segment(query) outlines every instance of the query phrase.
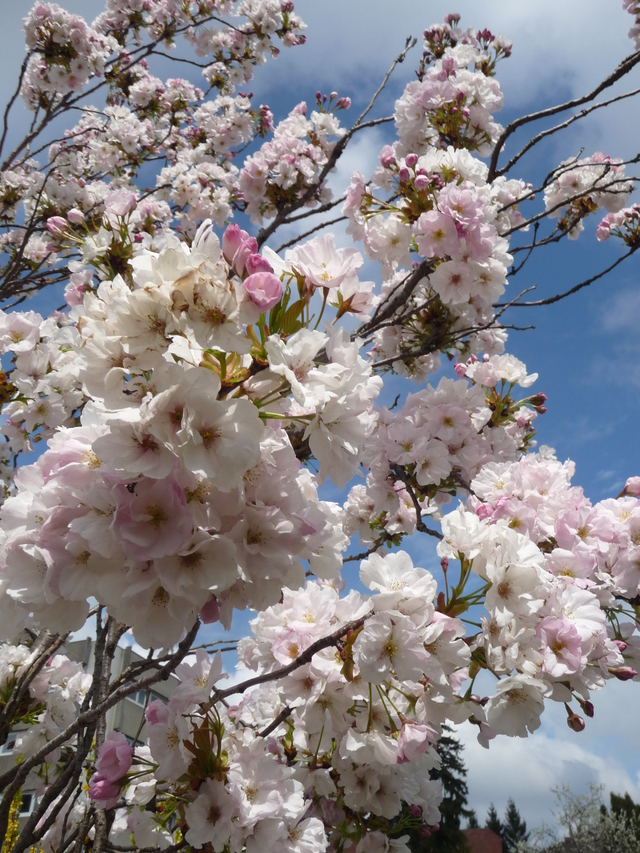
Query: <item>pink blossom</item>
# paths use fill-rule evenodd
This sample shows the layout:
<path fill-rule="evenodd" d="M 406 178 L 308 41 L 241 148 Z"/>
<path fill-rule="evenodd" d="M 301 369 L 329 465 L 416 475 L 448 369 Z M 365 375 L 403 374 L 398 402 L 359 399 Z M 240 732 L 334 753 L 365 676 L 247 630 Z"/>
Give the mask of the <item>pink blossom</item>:
<path fill-rule="evenodd" d="M 112 528 L 122 545 L 124 551 L 131 559 L 148 560 L 173 554 L 186 544 L 193 531 L 193 522 L 183 491 L 173 478 L 159 479 L 160 480 L 142 478 L 136 485 L 133 492 L 123 486 L 119 488 L 118 504 Z"/>
<path fill-rule="evenodd" d="M 111 731 L 98 751 L 98 758 L 96 762 L 96 771 L 109 782 L 115 783 L 127 773 L 132 763 L 133 749 L 128 743 L 125 737 L 121 732 Z"/>
<path fill-rule="evenodd" d="M 251 300 L 255 304 L 264 312 L 272 308 L 279 302 L 282 295 L 283 288 L 282 283 L 278 277 L 271 272 L 255 272 L 242 283 Z"/>
<path fill-rule="evenodd" d="M 553 677 L 559 678 L 578 673 L 581 668 L 581 637 L 572 621 L 548 617 L 540 622 L 536 632 L 543 642 L 542 652 L 544 659 L 543 669 Z"/>
<path fill-rule="evenodd" d="M 136 207 L 137 201 L 134 193 L 127 190 L 119 190 L 110 194 L 105 201 L 105 211 L 107 216 L 124 217 Z"/>
<path fill-rule="evenodd" d="M 286 258 L 290 265 L 316 287 L 334 288 L 339 286 L 347 278 L 353 277 L 363 264 L 363 257 L 356 248 L 336 249 L 333 233 L 329 233 L 316 238 L 302 245 L 287 253 Z"/>
<path fill-rule="evenodd" d="M 95 773 L 91 779 L 89 790 L 89 797 L 97 803 L 100 808 L 108 809 L 116 807 L 120 791 L 120 787 L 116 784 L 110 781 L 98 773 Z"/>
<path fill-rule="evenodd" d="M 418 760 L 419 756 L 425 753 L 429 747 L 430 743 L 435 743 L 437 740 L 436 732 L 427 725 L 418 723 L 414 724 L 404 724 L 398 738 L 398 757 L 399 763 Z"/>
<path fill-rule="evenodd" d="M 145 718 L 150 725 L 167 725 L 170 715 L 168 708 L 161 700 L 155 700 L 150 702 L 144 712 Z"/>

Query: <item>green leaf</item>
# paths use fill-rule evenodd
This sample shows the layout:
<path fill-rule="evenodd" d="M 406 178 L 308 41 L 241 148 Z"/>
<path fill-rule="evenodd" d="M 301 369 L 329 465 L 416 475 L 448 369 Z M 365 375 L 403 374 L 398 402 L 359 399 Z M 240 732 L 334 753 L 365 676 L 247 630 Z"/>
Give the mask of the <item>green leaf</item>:
<path fill-rule="evenodd" d="M 306 300 L 298 300 L 291 305 L 285 312 L 281 319 L 280 329 L 285 334 L 291 334 L 299 330 L 303 324 L 298 321 L 298 317 L 301 313 L 306 303 Z"/>

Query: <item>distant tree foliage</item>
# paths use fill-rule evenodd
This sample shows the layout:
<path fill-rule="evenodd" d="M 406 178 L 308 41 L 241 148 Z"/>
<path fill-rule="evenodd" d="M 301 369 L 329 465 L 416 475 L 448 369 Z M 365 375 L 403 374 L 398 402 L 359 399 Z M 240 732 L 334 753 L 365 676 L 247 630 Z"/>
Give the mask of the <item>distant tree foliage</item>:
<path fill-rule="evenodd" d="M 560 829 L 555 830 L 545 825 L 531 833 L 531 841 L 517 844 L 515 853 L 640 853 L 639 819 L 640 815 L 640 806 L 635 803 L 628 794 L 611 796 L 611 810 L 607 809 L 602 799 L 603 787 L 591 785 L 587 794 L 575 794 L 567 787 L 552 789 L 558 801 L 558 811 L 553 813 Z"/>

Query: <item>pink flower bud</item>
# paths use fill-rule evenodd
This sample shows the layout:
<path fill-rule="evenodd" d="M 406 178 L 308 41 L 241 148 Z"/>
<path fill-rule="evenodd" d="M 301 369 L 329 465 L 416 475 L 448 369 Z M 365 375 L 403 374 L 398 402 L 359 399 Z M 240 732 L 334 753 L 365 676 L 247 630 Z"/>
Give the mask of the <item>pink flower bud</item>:
<path fill-rule="evenodd" d="M 418 160 L 418 156 L 414 153 L 411 153 L 406 156 L 405 161 L 407 167 L 412 168 L 415 166 Z"/>
<path fill-rule="evenodd" d="M 116 782 L 126 774 L 131 766 L 133 755 L 133 749 L 128 743 L 124 735 L 120 732 L 110 731 L 98 752 L 98 758 L 96 762 L 96 769 L 100 775 L 110 782 Z"/>
<path fill-rule="evenodd" d="M 638 497 L 640 496 L 640 477 L 636 476 L 628 478 L 625 484 L 625 490 L 626 494 L 633 496 Z"/>
<path fill-rule="evenodd" d="M 421 191 L 428 189 L 430 185 L 430 181 L 429 178 L 423 175 L 418 175 L 414 181 L 414 185 L 416 190 Z"/>
<path fill-rule="evenodd" d="M 242 276 L 246 273 L 245 265 L 250 255 L 258 253 L 258 245 L 255 238 L 246 236 L 248 237 L 238 248 L 233 258 L 233 268 L 237 275 Z"/>
<path fill-rule="evenodd" d="M 476 513 L 477 517 L 481 519 L 489 518 L 493 515 L 494 507 L 490 504 L 483 504 L 476 509 Z"/>
<path fill-rule="evenodd" d="M 336 106 L 344 110 L 350 109 L 351 103 L 351 98 L 345 96 L 338 99 Z"/>
<path fill-rule="evenodd" d="M 396 160 L 392 147 L 386 144 L 383 148 L 380 153 L 380 161 L 381 165 L 385 168 L 389 168 L 396 165 Z"/>
<path fill-rule="evenodd" d="M 610 669 L 609 672 L 613 675 L 618 679 L 622 681 L 631 680 L 638 674 L 636 670 L 628 666 L 623 666 Z"/>
<path fill-rule="evenodd" d="M 462 378 L 466 376 L 467 368 L 466 364 L 459 363 L 454 366 L 454 371 L 458 378 Z"/>
<path fill-rule="evenodd" d="M 249 276 L 243 283 L 244 288 L 252 301 L 264 312 L 272 308 L 279 302 L 282 295 L 283 288 L 282 283 L 278 277 L 274 274 L 269 272 L 258 272 Z"/>
<path fill-rule="evenodd" d="M 408 168 L 402 167 L 398 173 L 398 178 L 401 183 L 407 183 L 411 178 L 411 174 Z"/>
<path fill-rule="evenodd" d="M 92 776 L 89 788 L 89 797 L 98 803 L 99 807 L 106 809 L 114 808 L 117 803 L 120 791 L 120 787 L 103 777 L 98 772 Z"/>
<path fill-rule="evenodd" d="M 273 268 L 265 258 L 259 254 L 251 254 L 247 259 L 245 265 L 245 269 L 249 276 L 258 272 L 268 272 L 273 273 Z"/>
<path fill-rule="evenodd" d="M 572 712 L 567 718 L 567 724 L 573 731 L 578 732 L 582 732 L 585 728 L 585 722 L 583 718 Z"/>
<path fill-rule="evenodd" d="M 84 213 L 80 210 L 76 208 L 72 208 L 67 212 L 67 216 L 69 221 L 74 224 L 78 224 L 82 223 L 85 219 Z"/>
<path fill-rule="evenodd" d="M 614 642 L 618 648 L 621 653 L 625 651 L 627 647 L 627 643 L 621 640 L 614 640 Z"/>
<path fill-rule="evenodd" d="M 234 256 L 241 244 L 247 240 L 249 236 L 247 232 L 242 230 L 239 225 L 234 223 L 228 226 L 225 231 L 222 238 L 222 251 L 225 258 L 230 264 L 233 260 Z"/>
<path fill-rule="evenodd" d="M 47 230 L 54 236 L 62 236 L 67 229 L 68 223 L 65 218 L 58 216 L 54 216 L 47 219 L 46 226 Z"/>

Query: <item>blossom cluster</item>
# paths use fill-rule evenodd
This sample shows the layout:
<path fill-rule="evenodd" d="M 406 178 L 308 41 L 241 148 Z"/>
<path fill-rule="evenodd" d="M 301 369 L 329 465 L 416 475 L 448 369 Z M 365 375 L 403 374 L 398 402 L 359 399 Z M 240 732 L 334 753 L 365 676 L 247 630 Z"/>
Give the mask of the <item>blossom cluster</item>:
<path fill-rule="evenodd" d="M 81 106 L 75 125 L 47 148 L 44 168 L 21 148 L 0 176 L 1 243 L 7 278 L 22 296 L 52 282 L 64 283 L 65 307 L 46 317 L 32 311 L 0 311 L 0 477 L 0 638 L 0 735 L 15 729 L 20 762 L 2 778 L 16 788 L 32 771 L 44 800 L 28 831 L 50 853 L 68 850 L 70 831 L 120 849 L 179 846 L 236 853 L 273 849 L 296 853 L 408 853 L 410 833 L 431 833 L 439 822 L 438 741 L 446 723 L 475 724 L 483 746 L 498 735 L 524 736 L 538 728 L 546 701 L 562 702 L 575 732 L 593 712 L 590 696 L 610 679 L 638 678 L 640 647 L 636 608 L 640 595 L 640 478 L 630 478 L 620 496 L 592 505 L 548 447 L 535 452 L 535 419 L 547 410 L 534 373 L 507 351 L 501 308 L 513 258 L 510 236 L 547 216 L 558 218 L 556 237 L 576 237 L 586 216 L 604 207 L 598 238 L 618 237 L 633 251 L 638 245 L 638 205 L 625 206 L 633 185 L 621 162 L 603 154 L 563 162 L 544 183 L 544 211 L 528 220 L 521 209 L 536 196 L 531 184 L 485 165 L 503 133 L 493 114 L 503 106 L 496 63 L 511 54 L 511 42 L 486 30 L 461 30 L 457 14 L 426 31 L 417 73 L 394 105 L 395 141 L 383 146 L 372 178 L 354 173 L 343 200 L 348 235 L 363 251 L 318 225 L 277 252 L 265 243 L 278 227 L 333 205 L 326 178 L 369 110 L 346 130 L 336 116 L 351 105 L 348 97 L 317 95 L 313 111 L 302 101 L 281 121 L 238 89 L 277 47 L 303 43 L 302 25 L 289 0 L 112 0 L 92 25 L 52 4 L 38 3 L 25 22 L 30 54 L 21 87 L 39 133 L 91 86 L 106 87 L 101 107 Z M 239 640 L 234 685 L 225 689 L 221 655 L 191 645 L 201 625 L 218 621 L 229 630 L 235 611 L 252 609 L 251 636 Z M 106 729 L 105 714 L 119 701 L 174 675 L 169 699 L 148 701 L 136 739 Z M 150 62 L 182 34 L 196 55 L 211 97 L 188 79 L 155 77 Z M 58 652 L 64 636 L 83 627 L 96 614 L 101 661 L 93 677 Z M 397 547 L 412 533 L 436 545 L 444 584 Z M 148 653 L 121 675 L 108 675 L 117 641 L 127 630 Z M 343 562 L 358 561 L 361 590 L 344 590 Z M 364 281 L 365 260 L 379 264 L 381 281 Z M 357 534 L 365 553 L 347 554 Z M 139 183 L 155 162 L 152 187 Z M 260 136 L 242 163 L 233 160 Z"/>
<path fill-rule="evenodd" d="M 558 212 L 563 213 L 558 220 L 558 227 L 568 233 L 570 239 L 576 239 L 584 228 L 583 218 L 601 208 L 615 214 L 623 208 L 634 184 L 625 177 L 625 168 L 621 161 L 598 152 L 589 158 L 565 160 L 556 170 L 553 181 L 545 188 L 544 195 L 545 209 L 549 212 L 549 216 L 557 216 Z"/>
<path fill-rule="evenodd" d="M 634 24 L 630 30 L 628 35 L 634 42 L 636 49 L 640 49 L 640 4 L 638 4 L 637 0 L 623 0 L 623 7 L 629 14 L 633 15 L 635 19 Z"/>
<path fill-rule="evenodd" d="M 75 720 L 78 710 L 92 683 L 92 676 L 84 670 L 82 664 L 71 660 L 63 654 L 55 654 L 38 667 L 39 650 L 23 644 L 2 643 L 0 647 L 0 703 L 4 709 L 24 677 L 33 668 L 35 673 L 12 716 L 12 724 L 18 726 L 12 753 L 21 759 L 34 753 L 44 746 Z M 44 763 L 53 770 L 61 755 L 61 749 L 57 748 L 47 753 Z"/>

